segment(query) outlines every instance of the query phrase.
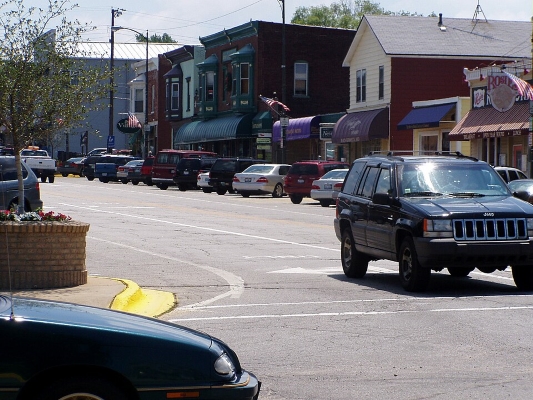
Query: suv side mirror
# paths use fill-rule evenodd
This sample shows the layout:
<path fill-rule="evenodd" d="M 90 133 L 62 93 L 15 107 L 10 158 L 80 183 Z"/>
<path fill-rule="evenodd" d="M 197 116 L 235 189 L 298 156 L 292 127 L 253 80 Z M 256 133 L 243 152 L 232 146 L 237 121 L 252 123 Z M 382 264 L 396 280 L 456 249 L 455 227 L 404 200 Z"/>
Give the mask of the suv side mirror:
<path fill-rule="evenodd" d="M 525 201 L 529 201 L 529 199 L 530 195 L 528 191 L 515 191 L 517 192 L 513 192 L 513 196 Z"/>

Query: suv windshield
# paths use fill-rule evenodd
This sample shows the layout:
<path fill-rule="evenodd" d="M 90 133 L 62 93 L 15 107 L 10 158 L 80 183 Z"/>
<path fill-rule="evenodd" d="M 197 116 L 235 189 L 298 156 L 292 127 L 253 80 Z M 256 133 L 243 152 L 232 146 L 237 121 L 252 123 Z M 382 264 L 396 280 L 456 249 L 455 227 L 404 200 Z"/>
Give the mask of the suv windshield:
<path fill-rule="evenodd" d="M 443 195 L 496 195 L 509 194 L 509 190 L 504 184 L 496 172 L 489 166 L 478 164 L 471 165 L 459 164 L 452 165 L 443 163 L 426 162 L 418 164 L 404 164 L 398 166 L 400 197 Z"/>
<path fill-rule="evenodd" d="M 300 163 L 298 164 L 294 164 L 291 168 L 289 172 L 289 174 L 310 175 L 315 175 L 319 174 L 318 166 L 315 164 L 306 164 Z"/>

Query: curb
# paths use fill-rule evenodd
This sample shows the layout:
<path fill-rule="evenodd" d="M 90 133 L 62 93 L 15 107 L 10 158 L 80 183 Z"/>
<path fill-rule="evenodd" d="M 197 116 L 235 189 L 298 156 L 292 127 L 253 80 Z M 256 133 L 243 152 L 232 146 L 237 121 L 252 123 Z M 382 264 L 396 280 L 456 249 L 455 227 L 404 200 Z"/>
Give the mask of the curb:
<path fill-rule="evenodd" d="M 173 293 L 156 290 L 146 289 L 142 289 L 133 281 L 125 279 L 111 278 L 122 283 L 127 287 L 124 290 L 115 296 L 111 303 L 110 308 L 114 310 L 121 311 L 152 317 L 157 317 L 174 309 L 177 305 L 177 299 Z"/>

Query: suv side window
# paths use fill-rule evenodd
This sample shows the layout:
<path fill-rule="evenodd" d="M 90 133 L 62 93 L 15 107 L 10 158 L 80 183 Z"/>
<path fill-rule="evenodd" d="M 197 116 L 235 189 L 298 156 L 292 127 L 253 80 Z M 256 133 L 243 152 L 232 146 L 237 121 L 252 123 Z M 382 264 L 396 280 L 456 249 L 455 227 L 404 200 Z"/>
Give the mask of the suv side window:
<path fill-rule="evenodd" d="M 287 175 L 288 171 L 290 167 L 288 166 L 281 166 L 279 169 L 279 175 Z"/>
<path fill-rule="evenodd" d="M 354 193 L 356 186 L 362 171 L 366 163 L 362 161 L 355 161 L 352 166 L 345 180 L 343 190 L 342 188 L 343 193 L 352 194 Z"/>
<path fill-rule="evenodd" d="M 390 174 L 390 170 L 388 169 L 382 168 L 379 175 L 376 187 L 375 193 L 386 194 L 390 194 L 391 188 Z"/>
<path fill-rule="evenodd" d="M 370 198 L 372 194 L 374 183 L 379 172 L 381 168 L 373 167 L 369 167 L 365 170 L 365 174 L 363 178 L 363 183 L 359 188 L 357 194 L 363 197 Z"/>

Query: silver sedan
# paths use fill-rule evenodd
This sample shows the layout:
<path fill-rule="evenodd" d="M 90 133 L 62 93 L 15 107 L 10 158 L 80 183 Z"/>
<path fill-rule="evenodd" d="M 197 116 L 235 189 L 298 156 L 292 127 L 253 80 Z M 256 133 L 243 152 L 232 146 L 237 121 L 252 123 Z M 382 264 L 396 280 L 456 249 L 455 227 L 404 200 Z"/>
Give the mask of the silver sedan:
<path fill-rule="evenodd" d="M 348 170 L 349 169 L 334 169 L 323 175 L 320 179 L 313 181 L 310 196 L 313 199 L 319 201 L 322 207 L 328 207 L 333 204 L 337 195 L 341 188 Z"/>
<path fill-rule="evenodd" d="M 234 174 L 233 183 L 233 188 L 244 197 L 248 197 L 252 194 L 270 194 L 275 198 L 283 197 L 283 180 L 291 165 L 285 164 L 253 164 L 242 172 Z"/>

